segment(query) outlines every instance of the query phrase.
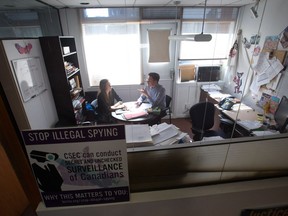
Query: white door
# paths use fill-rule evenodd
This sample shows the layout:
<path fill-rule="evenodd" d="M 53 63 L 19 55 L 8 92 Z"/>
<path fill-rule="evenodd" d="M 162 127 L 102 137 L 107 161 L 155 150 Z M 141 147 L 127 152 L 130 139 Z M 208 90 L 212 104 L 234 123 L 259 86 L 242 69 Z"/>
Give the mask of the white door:
<path fill-rule="evenodd" d="M 141 32 L 142 58 L 144 75 L 143 79 L 145 82 L 145 77 L 146 79 L 148 73 L 153 72 L 157 72 L 160 76 L 160 84 L 164 86 L 166 90 L 166 94 L 172 96 L 173 96 L 173 82 L 175 63 L 175 59 L 176 45 L 175 41 L 170 41 L 169 48 L 170 62 L 160 63 L 150 63 L 148 62 L 149 58 L 149 44 L 148 31 L 151 30 L 171 30 L 170 35 L 175 34 L 176 34 L 176 23 L 170 22 L 172 23 L 160 23 L 142 24 L 141 27 Z"/>

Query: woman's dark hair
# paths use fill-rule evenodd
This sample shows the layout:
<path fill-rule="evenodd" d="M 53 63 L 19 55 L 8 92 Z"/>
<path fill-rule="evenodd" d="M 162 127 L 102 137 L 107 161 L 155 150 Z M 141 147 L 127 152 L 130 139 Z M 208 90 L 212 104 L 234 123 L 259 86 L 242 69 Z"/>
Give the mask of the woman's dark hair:
<path fill-rule="evenodd" d="M 160 75 L 158 73 L 152 72 L 148 74 L 151 78 L 152 76 L 152 79 L 157 81 L 158 83 L 160 79 Z"/>
<path fill-rule="evenodd" d="M 110 94 L 106 94 L 106 84 L 110 81 L 107 79 L 102 79 L 99 84 L 99 90 L 100 88 L 99 95 L 102 91 L 102 94 L 104 94 L 105 101 L 108 103 L 109 102 Z"/>
<path fill-rule="evenodd" d="M 108 79 L 102 79 L 99 84 L 100 92 L 105 92 L 106 85 L 108 81 Z"/>

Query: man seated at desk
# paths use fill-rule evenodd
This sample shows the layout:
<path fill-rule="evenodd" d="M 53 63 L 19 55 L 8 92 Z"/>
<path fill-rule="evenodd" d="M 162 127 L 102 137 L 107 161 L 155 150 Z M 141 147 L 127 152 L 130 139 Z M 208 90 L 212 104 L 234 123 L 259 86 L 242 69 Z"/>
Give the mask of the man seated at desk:
<path fill-rule="evenodd" d="M 152 106 L 151 108 L 160 108 L 161 110 L 165 109 L 166 105 L 166 93 L 165 88 L 161 85 L 159 84 L 160 76 L 158 73 L 152 72 L 148 74 L 147 83 L 148 84 L 144 89 L 140 89 L 138 90 L 142 93 L 141 94 L 136 103 L 139 106 L 145 101 L 149 102 Z M 160 121 L 161 117 L 165 115 L 162 111 L 158 117 L 159 118 L 155 118 L 155 123 L 157 123 Z"/>
<path fill-rule="evenodd" d="M 147 83 L 148 84 L 144 89 L 140 89 L 138 90 L 142 93 L 137 101 L 137 105 L 140 106 L 146 99 L 152 106 L 152 108 L 156 108 L 157 107 L 161 109 L 163 109 L 166 107 L 166 103 L 165 99 L 166 97 L 165 88 L 161 85 L 158 83 L 160 79 L 160 77 L 158 73 L 152 72 L 148 74 Z"/>

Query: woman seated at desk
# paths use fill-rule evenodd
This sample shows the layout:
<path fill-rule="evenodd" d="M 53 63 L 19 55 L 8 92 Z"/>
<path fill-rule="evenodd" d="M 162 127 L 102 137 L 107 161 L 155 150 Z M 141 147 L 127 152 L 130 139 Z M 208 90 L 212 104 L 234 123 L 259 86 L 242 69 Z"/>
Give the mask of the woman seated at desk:
<path fill-rule="evenodd" d="M 111 112 L 117 109 L 124 108 L 124 105 L 122 104 L 122 100 L 116 92 L 111 86 L 110 82 L 106 79 L 102 79 L 99 85 L 100 89 L 100 93 L 98 95 L 98 106 L 97 110 L 98 116 L 98 124 L 112 123 L 116 123 L 116 120 L 111 116 Z M 117 103 L 114 103 L 116 99 Z"/>

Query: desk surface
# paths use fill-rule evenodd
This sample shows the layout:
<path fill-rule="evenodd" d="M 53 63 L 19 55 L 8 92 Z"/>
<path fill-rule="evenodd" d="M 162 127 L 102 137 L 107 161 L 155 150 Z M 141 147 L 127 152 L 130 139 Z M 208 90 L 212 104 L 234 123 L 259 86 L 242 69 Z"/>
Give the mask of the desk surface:
<path fill-rule="evenodd" d="M 214 103 L 215 105 L 219 110 L 225 117 L 223 118 L 227 118 L 235 122 L 237 126 L 236 127 L 237 133 L 241 136 L 250 136 L 252 130 L 259 128 L 263 125 L 262 124 L 259 120 L 259 113 L 255 111 L 255 110 L 248 106 L 243 103 L 237 103 L 233 105 L 232 110 L 225 110 L 221 109 L 218 105 L 220 98 L 223 98 L 223 96 L 228 96 L 230 95 L 219 93 L 221 92 L 217 93 L 213 92 L 212 94 L 206 92 L 206 97 L 208 96 L 209 101 Z"/>
<path fill-rule="evenodd" d="M 242 136 L 247 136 L 256 135 L 252 132 L 259 130 L 264 130 L 259 134 L 264 134 L 264 132 L 269 135 L 270 134 L 275 134 L 276 132 L 275 130 L 270 131 L 270 129 L 267 129 L 267 125 L 263 127 L 262 119 L 261 121 L 260 118 L 263 118 L 263 113 L 256 111 L 243 103 L 237 103 L 233 105 L 232 110 L 225 110 L 221 109 L 218 105 L 219 102 L 223 96 L 230 96 L 226 94 L 222 94 L 221 92 L 207 92 L 202 89 L 201 91 L 202 97 L 202 101 L 207 100 L 215 104 L 215 105 L 218 109 L 224 116 L 224 118 L 227 118 L 235 122 L 236 124 L 235 130 L 233 136 L 237 137 Z M 276 122 L 270 121 L 270 125 L 274 125 L 275 123 Z"/>
<path fill-rule="evenodd" d="M 122 115 L 125 113 L 135 113 L 143 111 L 145 111 L 149 108 L 151 108 L 151 104 L 147 103 L 142 103 L 140 107 L 137 107 L 136 102 L 137 101 L 134 101 L 130 102 L 125 102 L 124 104 L 127 110 L 123 110 L 121 113 L 117 114 L 115 110 L 115 112 L 112 112 L 112 115 L 115 119 L 126 122 L 138 123 L 143 122 L 143 123 L 148 121 L 154 117 L 152 114 L 148 114 L 145 116 L 139 117 L 137 118 L 127 119 Z"/>
<path fill-rule="evenodd" d="M 231 110 L 222 110 L 222 114 L 223 113 L 228 116 L 231 120 L 238 121 L 257 121 L 258 119 L 258 112 L 257 112 L 251 108 L 246 108 L 242 109 L 242 107 L 247 107 L 247 106 L 243 104 L 238 104 L 240 105 L 240 109 L 235 108 L 235 107 Z"/>

